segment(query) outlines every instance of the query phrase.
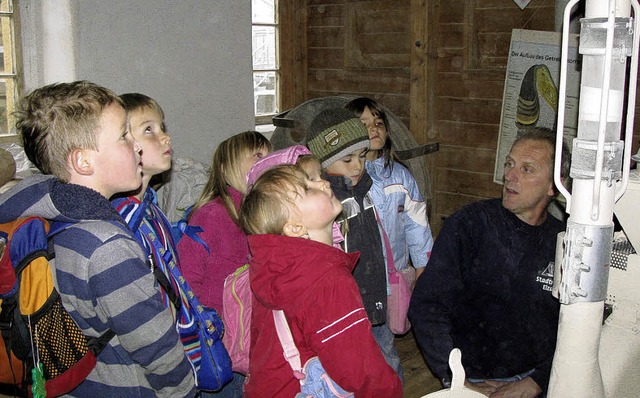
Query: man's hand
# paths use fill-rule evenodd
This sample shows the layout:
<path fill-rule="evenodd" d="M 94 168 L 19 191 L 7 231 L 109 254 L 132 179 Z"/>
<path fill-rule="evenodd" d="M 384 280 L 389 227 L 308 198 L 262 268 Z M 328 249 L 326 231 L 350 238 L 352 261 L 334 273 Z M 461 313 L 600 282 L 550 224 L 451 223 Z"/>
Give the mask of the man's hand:
<path fill-rule="evenodd" d="M 491 398 L 534 398 L 540 395 L 542 391 L 538 384 L 530 377 L 528 377 L 520 381 L 510 382 L 504 382 L 488 380 L 480 383 L 471 383 L 465 380 L 465 387 Z"/>
<path fill-rule="evenodd" d="M 489 381 L 478 383 L 471 383 L 465 380 L 465 387 L 476 392 L 478 392 L 488 397 L 492 394 L 497 391 L 498 387 L 505 383 L 501 382 Z"/>
<path fill-rule="evenodd" d="M 542 392 L 540 386 L 530 377 L 526 377 L 525 379 L 518 381 L 505 383 L 488 381 L 485 383 L 496 387 L 495 391 L 488 396 L 491 398 L 534 398 L 539 396 Z"/>

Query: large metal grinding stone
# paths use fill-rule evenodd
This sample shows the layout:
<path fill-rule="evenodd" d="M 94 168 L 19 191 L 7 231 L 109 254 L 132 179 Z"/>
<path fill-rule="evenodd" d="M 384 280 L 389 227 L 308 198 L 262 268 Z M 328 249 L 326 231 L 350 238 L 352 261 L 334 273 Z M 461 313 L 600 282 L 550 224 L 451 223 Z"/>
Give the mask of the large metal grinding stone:
<path fill-rule="evenodd" d="M 270 141 L 276 150 L 299 144 L 307 145 L 307 133 L 314 117 L 324 110 L 331 108 L 340 108 L 357 96 L 342 95 L 322 97 L 309 100 L 273 118 L 275 129 Z M 416 148 L 418 144 L 408 129 L 400 119 L 387 108 L 381 104 L 388 118 L 393 146 L 396 151 L 402 151 Z M 425 156 L 418 156 L 402 161 L 408 166 L 427 202 L 431 200 L 430 180 L 427 171 Z"/>
<path fill-rule="evenodd" d="M 14 178 L 16 170 L 16 164 L 14 159 L 11 153 L 3 149 L 0 149 L 0 187 L 2 186 Z"/>

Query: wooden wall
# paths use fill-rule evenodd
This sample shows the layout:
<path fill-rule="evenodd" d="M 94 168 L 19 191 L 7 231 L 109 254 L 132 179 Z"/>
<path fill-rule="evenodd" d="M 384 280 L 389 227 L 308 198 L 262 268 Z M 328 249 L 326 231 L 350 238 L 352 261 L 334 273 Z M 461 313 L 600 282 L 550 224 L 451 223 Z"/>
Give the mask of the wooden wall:
<path fill-rule="evenodd" d="M 354 94 L 370 96 L 384 104 L 407 124 L 418 143 L 440 142 L 440 152 L 427 155 L 431 185 L 430 216 L 433 232 L 439 231 L 443 219 L 466 204 L 480 199 L 500 196 L 502 186 L 493 182 L 493 176 L 506 66 L 512 28 L 554 31 L 554 1 L 532 0 L 526 9 L 521 11 L 512 0 L 383 0 L 361 1 L 337 0 L 306 0 L 282 1 L 288 20 L 297 30 L 295 36 L 282 38 L 282 47 L 292 54 L 282 67 L 291 69 L 295 85 L 286 86 L 285 102 L 291 107 L 307 99 L 336 94 Z M 634 153 L 639 148 L 635 138 Z"/>

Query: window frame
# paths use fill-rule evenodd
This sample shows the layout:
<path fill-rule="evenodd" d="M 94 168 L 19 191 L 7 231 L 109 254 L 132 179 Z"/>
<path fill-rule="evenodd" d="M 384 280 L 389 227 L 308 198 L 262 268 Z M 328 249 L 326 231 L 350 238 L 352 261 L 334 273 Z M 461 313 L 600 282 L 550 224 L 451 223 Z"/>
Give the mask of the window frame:
<path fill-rule="evenodd" d="M 252 19 L 252 56 L 253 54 L 253 27 L 259 26 L 266 27 L 273 27 L 275 34 L 275 68 L 265 68 L 255 69 L 253 63 L 253 55 L 252 58 L 252 82 L 256 73 L 265 72 L 274 72 L 276 83 L 275 90 L 276 108 L 276 112 L 272 114 L 262 114 L 258 115 L 254 106 L 255 125 L 267 125 L 272 124 L 272 118 L 280 112 L 281 112 L 281 79 L 280 56 L 280 21 L 279 10 L 280 0 L 274 0 L 274 22 L 270 23 L 264 22 L 254 22 Z M 256 100 L 254 90 L 254 104 Z"/>
<path fill-rule="evenodd" d="M 17 0 L 4 0 L 4 6 L 0 8 L 0 28 L 2 31 L 2 42 L 4 67 L 4 71 L 0 72 L 0 79 L 4 80 L 5 87 L 6 115 L 6 125 L 0 128 L 0 142 L 18 142 L 19 138 L 15 129 L 15 118 L 13 114 L 17 107 L 21 84 L 19 80 L 18 63 L 19 58 L 18 47 L 19 39 L 16 33 L 18 30 L 18 10 L 19 8 Z"/>

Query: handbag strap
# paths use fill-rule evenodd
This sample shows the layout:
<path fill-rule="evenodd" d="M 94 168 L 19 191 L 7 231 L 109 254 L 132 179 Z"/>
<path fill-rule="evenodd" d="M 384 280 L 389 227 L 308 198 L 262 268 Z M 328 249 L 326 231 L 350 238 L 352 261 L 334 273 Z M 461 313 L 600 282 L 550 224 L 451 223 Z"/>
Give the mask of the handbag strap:
<path fill-rule="evenodd" d="M 285 358 L 293 370 L 294 377 L 299 380 L 305 379 L 305 375 L 302 368 L 301 363 L 300 355 L 292 336 L 284 311 L 280 310 L 273 310 L 273 317 L 276 330 L 279 340 L 283 348 L 283 353 Z"/>
<path fill-rule="evenodd" d="M 388 272 L 389 274 L 397 272 L 390 243 L 388 236 L 382 224 L 374 205 L 373 209 L 379 228 L 382 233 L 385 246 L 387 264 Z"/>

